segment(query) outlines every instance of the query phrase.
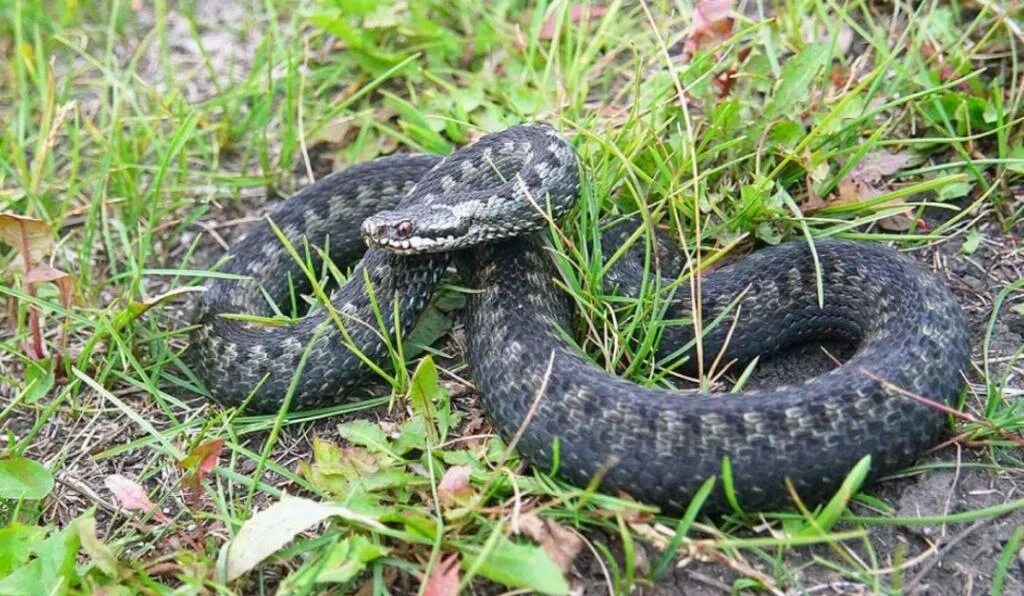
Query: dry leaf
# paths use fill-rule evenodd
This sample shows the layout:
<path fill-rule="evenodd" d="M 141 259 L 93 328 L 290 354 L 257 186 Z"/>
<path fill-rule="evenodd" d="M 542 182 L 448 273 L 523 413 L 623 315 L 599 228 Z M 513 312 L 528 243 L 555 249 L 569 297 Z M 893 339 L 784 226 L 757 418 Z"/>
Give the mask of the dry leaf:
<path fill-rule="evenodd" d="M 595 6 L 573 5 L 570 9 L 570 18 L 572 24 L 577 24 L 583 20 L 595 19 L 600 17 L 607 13 L 607 7 Z M 551 40 L 555 37 L 556 15 L 552 13 L 545 22 L 538 36 L 539 40 Z"/>
<path fill-rule="evenodd" d="M 67 273 L 54 268 L 43 262 L 40 262 L 33 265 L 30 271 L 25 277 L 25 281 L 32 284 L 48 282 L 52 282 L 58 286 L 61 304 L 66 308 L 72 306 L 72 298 L 74 287 L 74 279 Z"/>
<path fill-rule="evenodd" d="M 113 494 L 124 510 L 145 513 L 153 512 L 154 518 L 162 522 L 170 522 L 169 518 L 152 503 L 143 487 L 137 482 L 119 474 L 114 474 L 109 476 L 104 480 L 104 484 Z"/>
<path fill-rule="evenodd" d="M 847 174 L 847 178 L 863 183 L 874 184 L 881 182 L 884 177 L 896 173 L 910 162 L 910 155 L 904 152 L 898 153 L 890 153 L 883 150 L 866 154 L 855 167 Z"/>
<path fill-rule="evenodd" d="M 683 47 L 685 53 L 692 55 L 699 49 L 706 47 L 714 42 L 724 40 L 732 34 L 733 28 L 733 20 L 732 16 L 735 0 L 698 0 L 695 5 L 692 25 Z"/>
<path fill-rule="evenodd" d="M 915 218 L 908 214 L 899 214 L 879 219 L 877 223 L 880 228 L 887 231 L 896 232 L 905 232 L 911 229 L 914 223 Z M 923 221 L 918 224 L 923 226 Z"/>
<path fill-rule="evenodd" d="M 458 594 L 460 562 L 457 553 L 450 553 L 435 566 L 425 580 L 422 592 L 424 596 L 454 596 Z"/>
<path fill-rule="evenodd" d="M 528 536 L 540 545 L 563 572 L 567 572 L 575 558 L 584 546 L 582 539 L 574 532 L 568 529 L 551 519 L 541 517 L 534 513 L 527 513 L 520 518 L 518 528 L 520 532 Z"/>
<path fill-rule="evenodd" d="M 44 257 L 52 252 L 53 244 L 53 235 L 50 225 L 41 220 L 6 213 L 0 215 L 0 240 L 16 249 L 22 257 L 22 265 L 25 270 L 31 270 L 34 265 L 42 261 Z M 24 260 L 27 254 L 28 264 Z"/>
<path fill-rule="evenodd" d="M 897 172 L 909 163 L 911 157 L 906 153 L 891 153 L 882 151 L 867 154 L 842 180 L 837 183 L 835 194 L 828 199 L 825 205 L 831 206 L 857 202 L 870 199 L 883 194 L 887 191 L 887 187 L 883 182 L 884 177 L 891 175 Z M 804 211 L 814 210 L 805 205 Z"/>

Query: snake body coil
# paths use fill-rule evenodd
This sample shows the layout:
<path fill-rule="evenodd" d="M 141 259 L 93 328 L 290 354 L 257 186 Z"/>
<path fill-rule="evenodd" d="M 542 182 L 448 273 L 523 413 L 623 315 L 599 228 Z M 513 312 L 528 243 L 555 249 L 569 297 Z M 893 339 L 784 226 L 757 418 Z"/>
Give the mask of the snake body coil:
<path fill-rule="evenodd" d="M 933 443 L 942 426 L 943 415 L 919 398 L 945 403 L 960 392 L 970 353 L 966 325 L 954 298 L 938 279 L 889 248 L 837 240 L 815 241 L 819 270 L 807 245 L 793 242 L 757 252 L 702 278 L 703 351 L 742 361 L 809 340 L 838 337 L 858 343 L 856 354 L 838 368 L 801 384 L 718 396 L 693 395 L 641 387 L 599 370 L 563 338 L 572 315 L 570 300 L 553 282 L 559 275 L 537 231 L 547 223 L 537 212 L 565 213 L 577 193 L 577 167 L 573 149 L 547 126 L 522 126 L 488 136 L 442 160 L 428 156 L 399 156 L 355 166 L 307 187 L 269 216 L 291 243 L 329 246 L 332 260 L 350 260 L 365 241 L 372 246 L 347 282 L 332 295 L 329 309 L 314 312 L 287 326 L 274 327 L 222 317 L 226 313 L 272 314 L 268 301 L 283 304 L 292 286 L 304 292 L 303 276 L 265 223 L 234 247 L 226 271 L 246 276 L 245 280 L 216 279 L 200 303 L 188 362 L 217 400 L 262 411 L 276 410 L 290 392 L 292 409 L 336 403 L 345 392 L 367 380 L 368 363 L 385 359 L 397 309 L 401 334 L 409 330 L 449 262 L 446 251 L 488 242 L 464 252 L 459 261 L 478 293 L 471 296 L 467 323 L 469 363 L 485 410 L 506 440 L 519 434 L 516 449 L 530 461 L 581 485 L 600 475 L 602 490 L 623 492 L 671 510 L 683 509 L 704 479 L 720 474 L 726 456 L 741 505 L 750 508 L 770 507 L 789 500 L 784 478 L 789 477 L 801 498 L 814 501 L 831 493 L 861 456 L 872 455 L 873 475 L 905 467 Z M 665 343 L 674 348 L 693 339 L 690 326 L 678 325 L 665 331 Z M 668 318 L 687 317 L 693 310 L 686 291 L 678 291 Z M 722 511 L 727 503 L 719 487 L 706 507 Z M 825 306 L 817 305 L 816 277 L 820 273 Z M 726 324 L 710 325 L 722 314 Z"/>

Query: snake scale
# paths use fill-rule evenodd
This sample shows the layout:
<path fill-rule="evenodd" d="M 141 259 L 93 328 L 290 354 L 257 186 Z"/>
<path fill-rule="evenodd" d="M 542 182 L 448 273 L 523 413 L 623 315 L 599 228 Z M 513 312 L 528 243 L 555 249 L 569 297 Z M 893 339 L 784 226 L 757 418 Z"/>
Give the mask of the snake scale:
<path fill-rule="evenodd" d="M 740 504 L 753 509 L 782 505 L 790 499 L 785 478 L 808 503 L 830 496 L 860 457 L 871 455 L 873 477 L 907 466 L 938 438 L 945 416 L 914 396 L 945 404 L 960 393 L 970 359 L 965 321 L 952 294 L 938 278 L 886 246 L 833 239 L 816 239 L 817 265 L 806 242 L 787 242 L 752 253 L 701 278 L 703 352 L 742 362 L 806 341 L 834 338 L 854 341 L 858 347 L 847 362 L 808 381 L 774 388 L 716 395 L 688 394 L 636 385 L 597 368 L 565 337 L 573 319 L 571 299 L 555 285 L 560 273 L 545 246 L 543 210 L 556 218 L 569 210 L 579 190 L 578 167 L 574 147 L 547 125 L 523 125 L 488 135 L 446 157 L 402 154 L 355 165 L 310 185 L 273 210 L 268 217 L 300 254 L 316 256 L 318 246 L 337 264 L 363 256 L 347 280 L 330 295 L 330 308 L 320 306 L 287 325 L 221 316 L 237 312 L 269 317 L 295 293 L 308 292 L 311 285 L 266 220 L 257 224 L 231 250 L 224 272 L 237 275 L 215 277 L 199 303 L 187 361 L 217 401 L 261 412 L 331 405 L 373 377 L 368 362 L 387 367 L 388 341 L 408 333 L 454 255 L 470 286 L 467 359 L 484 409 L 499 433 L 532 463 L 581 486 L 599 478 L 602 491 L 627 494 L 670 511 L 682 510 L 705 479 L 720 474 L 726 456 Z M 671 348 L 693 342 L 692 324 L 668 325 L 662 341 Z M 666 319 L 691 316 L 690 292 L 679 290 L 672 300 Z M 627 286 L 629 268 L 639 269 L 632 248 L 608 279 Z M 717 512 L 728 507 L 719 481 L 705 508 Z M 818 304 L 817 274 L 823 283 L 823 307 Z"/>

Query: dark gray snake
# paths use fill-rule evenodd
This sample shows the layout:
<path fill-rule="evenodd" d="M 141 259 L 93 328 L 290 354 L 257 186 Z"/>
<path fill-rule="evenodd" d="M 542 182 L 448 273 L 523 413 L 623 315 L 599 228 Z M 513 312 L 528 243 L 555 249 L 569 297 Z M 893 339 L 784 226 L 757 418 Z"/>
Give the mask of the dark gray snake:
<path fill-rule="evenodd" d="M 938 278 L 883 246 L 830 239 L 815 240 L 819 270 L 806 243 L 793 241 L 759 251 L 702 277 L 703 352 L 742 362 L 806 341 L 837 337 L 857 342 L 856 353 L 841 366 L 801 384 L 722 395 L 691 395 L 639 386 L 600 370 L 566 339 L 572 316 L 571 300 L 554 284 L 560 273 L 545 246 L 543 211 L 557 217 L 568 210 L 579 189 L 574 149 L 549 127 L 531 124 L 490 135 L 448 157 L 398 155 L 350 167 L 302 190 L 269 214 L 271 220 L 303 256 L 325 246 L 333 262 L 350 262 L 371 245 L 349 278 L 331 295 L 330 303 L 283 327 L 222 317 L 226 313 L 274 314 L 271 304 L 286 305 L 292 292 L 307 292 L 310 285 L 267 223 L 256 225 L 233 249 L 225 270 L 247 279 L 215 279 L 200 301 L 187 361 L 218 402 L 264 412 L 278 410 L 289 393 L 291 410 L 333 404 L 372 377 L 368 362 L 387 369 L 388 347 L 409 332 L 456 251 L 470 286 L 480 291 L 470 295 L 467 357 L 485 411 L 506 441 L 520 433 L 515 448 L 529 461 L 582 486 L 599 477 L 602 491 L 624 493 L 674 512 L 683 509 L 704 479 L 720 474 L 726 456 L 741 505 L 755 510 L 789 501 L 785 477 L 809 503 L 830 495 L 860 458 L 871 454 L 873 476 L 907 466 L 938 438 L 945 416 L 911 395 L 946 404 L 962 390 L 969 361 L 968 333 L 955 299 Z M 608 279 L 625 286 L 643 256 L 632 248 Z M 692 324 L 667 326 L 663 340 L 670 350 L 692 341 Z M 692 309 L 686 285 L 674 296 L 667 320 L 690 317 Z M 719 511 L 727 507 L 719 481 L 706 508 Z M 818 305 L 815 281 L 821 274 L 824 306 Z"/>

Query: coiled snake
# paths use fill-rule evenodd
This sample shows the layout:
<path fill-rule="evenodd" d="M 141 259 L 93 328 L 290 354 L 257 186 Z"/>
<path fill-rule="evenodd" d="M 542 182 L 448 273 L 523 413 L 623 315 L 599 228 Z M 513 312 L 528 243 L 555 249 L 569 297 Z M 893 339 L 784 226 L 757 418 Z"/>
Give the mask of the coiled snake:
<path fill-rule="evenodd" d="M 187 361 L 217 401 L 262 412 L 333 404 L 370 377 L 368 363 L 385 366 L 389 341 L 407 334 L 456 251 L 472 288 L 467 320 L 468 360 L 482 404 L 499 433 L 508 439 L 520 432 L 515 448 L 531 462 L 582 486 L 600 476 L 600 487 L 678 512 L 706 478 L 720 474 L 726 456 L 740 503 L 747 508 L 775 507 L 789 499 L 784 479 L 789 477 L 801 498 L 814 502 L 832 493 L 859 458 L 871 454 L 873 475 L 907 466 L 933 443 L 943 424 L 943 415 L 914 396 L 945 404 L 962 390 L 970 353 L 965 322 L 954 298 L 938 279 L 888 247 L 835 240 L 815 240 L 818 268 L 806 243 L 793 241 L 759 251 L 702 277 L 703 352 L 743 361 L 815 338 L 838 337 L 857 341 L 858 349 L 846 363 L 805 383 L 717 396 L 692 395 L 638 386 L 600 370 L 566 339 L 572 316 L 570 300 L 554 283 L 559 274 L 538 230 L 548 225 L 541 211 L 557 217 L 568 211 L 579 189 L 575 150 L 548 126 L 529 124 L 489 135 L 447 157 L 399 155 L 356 165 L 309 186 L 275 209 L 269 218 L 302 256 L 323 248 L 334 262 L 349 262 L 371 245 L 347 281 L 330 296 L 330 304 L 281 327 L 221 316 L 232 312 L 268 316 L 294 292 L 309 291 L 305 277 L 266 221 L 254 226 L 232 249 L 224 271 L 239 277 L 215 279 L 200 301 Z M 677 325 L 665 331 L 665 343 L 674 348 L 692 341 L 692 325 Z M 676 291 L 667 319 L 688 317 L 692 310 L 688 291 Z M 720 487 L 706 504 L 710 511 L 727 507 Z M 822 276 L 824 306 L 818 306 L 816 275 Z M 630 277 L 623 273 L 610 276 L 620 283 Z M 709 325 L 724 313 L 726 324 Z"/>

